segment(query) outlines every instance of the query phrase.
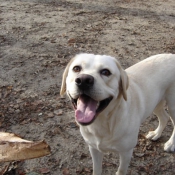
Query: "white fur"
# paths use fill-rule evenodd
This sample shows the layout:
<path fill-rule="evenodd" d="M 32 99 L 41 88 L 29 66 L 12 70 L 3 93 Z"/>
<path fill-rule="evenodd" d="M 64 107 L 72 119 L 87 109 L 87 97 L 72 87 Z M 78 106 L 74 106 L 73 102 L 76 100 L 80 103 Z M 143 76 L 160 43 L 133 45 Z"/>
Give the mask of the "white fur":
<path fill-rule="evenodd" d="M 77 65 L 81 65 L 83 70 L 79 73 L 88 74 L 94 77 L 95 81 L 93 91 L 89 95 L 96 100 L 100 101 L 113 95 L 113 99 L 105 110 L 100 113 L 92 124 L 85 126 L 80 125 L 80 131 L 84 139 L 89 146 L 90 151 L 93 161 L 93 175 L 101 175 L 102 171 L 102 163 L 103 153 L 111 151 L 119 153 L 120 157 L 120 164 L 116 175 L 125 175 L 132 155 L 133 149 L 137 143 L 139 128 L 142 122 L 153 112 L 156 114 L 159 120 L 159 127 L 154 131 L 149 132 L 147 138 L 154 140 L 157 140 L 160 136 L 167 123 L 169 116 L 164 109 L 165 100 L 167 103 L 173 124 L 175 124 L 175 55 L 171 54 L 161 54 L 150 57 L 132 66 L 124 71 L 113 57 L 88 54 L 80 54 L 75 57 L 67 68 L 67 73 L 64 73 L 63 79 L 66 79 L 66 84 L 62 83 L 62 89 L 66 87 L 66 91 L 74 98 L 78 98 L 78 90 L 75 84 L 75 79 L 78 74 L 72 71 L 73 67 Z M 172 152 L 175 151 L 175 130 L 174 128 L 172 135 L 165 145 L 164 150 L 168 152 Z M 109 77 L 101 76 L 98 71 L 105 68 L 108 69 L 113 73 Z M 123 99 L 119 88 L 122 75 L 123 79 L 122 90 L 126 92 L 127 99 Z M 129 81 L 128 89 L 126 83 L 126 76 Z M 62 90 L 62 95 L 64 91 Z"/>

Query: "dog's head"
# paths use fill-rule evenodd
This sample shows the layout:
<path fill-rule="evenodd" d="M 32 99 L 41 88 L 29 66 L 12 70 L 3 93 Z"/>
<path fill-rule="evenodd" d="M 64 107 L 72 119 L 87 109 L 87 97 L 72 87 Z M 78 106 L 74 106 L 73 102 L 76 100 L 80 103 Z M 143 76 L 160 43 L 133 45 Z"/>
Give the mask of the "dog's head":
<path fill-rule="evenodd" d="M 103 55 L 83 54 L 79 54 L 72 59 L 68 64 L 63 74 L 62 84 L 60 94 L 63 95 L 66 91 L 74 107 L 76 120 L 79 124 L 86 125 L 91 124 L 99 113 L 103 111 L 108 105 L 112 101 L 110 100 L 117 98 L 121 94 L 126 101 L 127 99 L 128 77 L 125 71 L 121 67 L 117 60 L 112 57 Z"/>

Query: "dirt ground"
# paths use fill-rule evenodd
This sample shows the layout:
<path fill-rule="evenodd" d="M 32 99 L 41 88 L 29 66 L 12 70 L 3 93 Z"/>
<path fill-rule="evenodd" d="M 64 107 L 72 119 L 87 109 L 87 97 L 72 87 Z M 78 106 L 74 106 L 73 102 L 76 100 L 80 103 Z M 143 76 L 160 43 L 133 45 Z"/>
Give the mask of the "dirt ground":
<path fill-rule="evenodd" d="M 74 121 L 74 114 L 67 98 L 61 98 L 59 94 L 62 73 L 67 63 L 75 54 L 85 52 L 90 53 L 111 55 L 118 58 L 124 68 L 126 68 L 152 55 L 167 52 L 175 53 L 175 0 L 95 0 L 0 0 L 0 130 L 15 133 L 26 139 L 33 140 L 40 140 L 45 139 L 47 143 L 51 146 L 52 154 L 42 158 L 13 163 L 12 168 L 5 173 L 7 175 L 39 175 L 43 174 L 54 175 L 75 175 L 92 174 L 92 161 L 87 146 L 81 136 L 78 128 Z M 138 144 L 134 151 L 133 157 L 128 171 L 128 175 L 175 175 L 175 154 L 165 153 L 163 150 L 163 146 L 170 136 L 172 131 L 172 126 L 170 122 L 162 137 L 156 142 L 149 141 L 144 138 L 147 132 L 156 128 L 157 124 L 157 117 L 151 116 L 141 127 Z M 110 153 L 105 155 L 103 163 L 103 175 L 112 175 L 117 171 L 118 163 L 118 155 Z M 3 163 L 0 168 L 4 167 Z"/>

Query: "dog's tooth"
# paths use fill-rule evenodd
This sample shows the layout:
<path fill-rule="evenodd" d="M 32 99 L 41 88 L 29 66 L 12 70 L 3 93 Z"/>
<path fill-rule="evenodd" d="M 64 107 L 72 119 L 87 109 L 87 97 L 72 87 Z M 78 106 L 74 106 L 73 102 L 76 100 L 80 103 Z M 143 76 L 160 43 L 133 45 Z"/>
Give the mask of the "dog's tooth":
<path fill-rule="evenodd" d="M 96 108 L 97 110 L 100 104 L 100 102 L 98 102 Z"/>
<path fill-rule="evenodd" d="M 77 105 L 78 105 L 80 101 L 78 97 L 77 101 Z"/>

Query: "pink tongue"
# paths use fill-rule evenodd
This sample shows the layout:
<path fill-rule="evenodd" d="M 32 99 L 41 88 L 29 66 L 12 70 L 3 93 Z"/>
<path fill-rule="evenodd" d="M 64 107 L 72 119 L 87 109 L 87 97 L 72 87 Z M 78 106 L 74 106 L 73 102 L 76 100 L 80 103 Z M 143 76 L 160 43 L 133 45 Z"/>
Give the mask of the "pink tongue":
<path fill-rule="evenodd" d="M 83 95 L 81 96 L 80 96 L 77 102 L 77 110 L 75 112 L 76 120 L 81 123 L 87 123 L 91 122 L 94 118 L 96 113 L 96 107 L 98 102 L 87 96 Z"/>

